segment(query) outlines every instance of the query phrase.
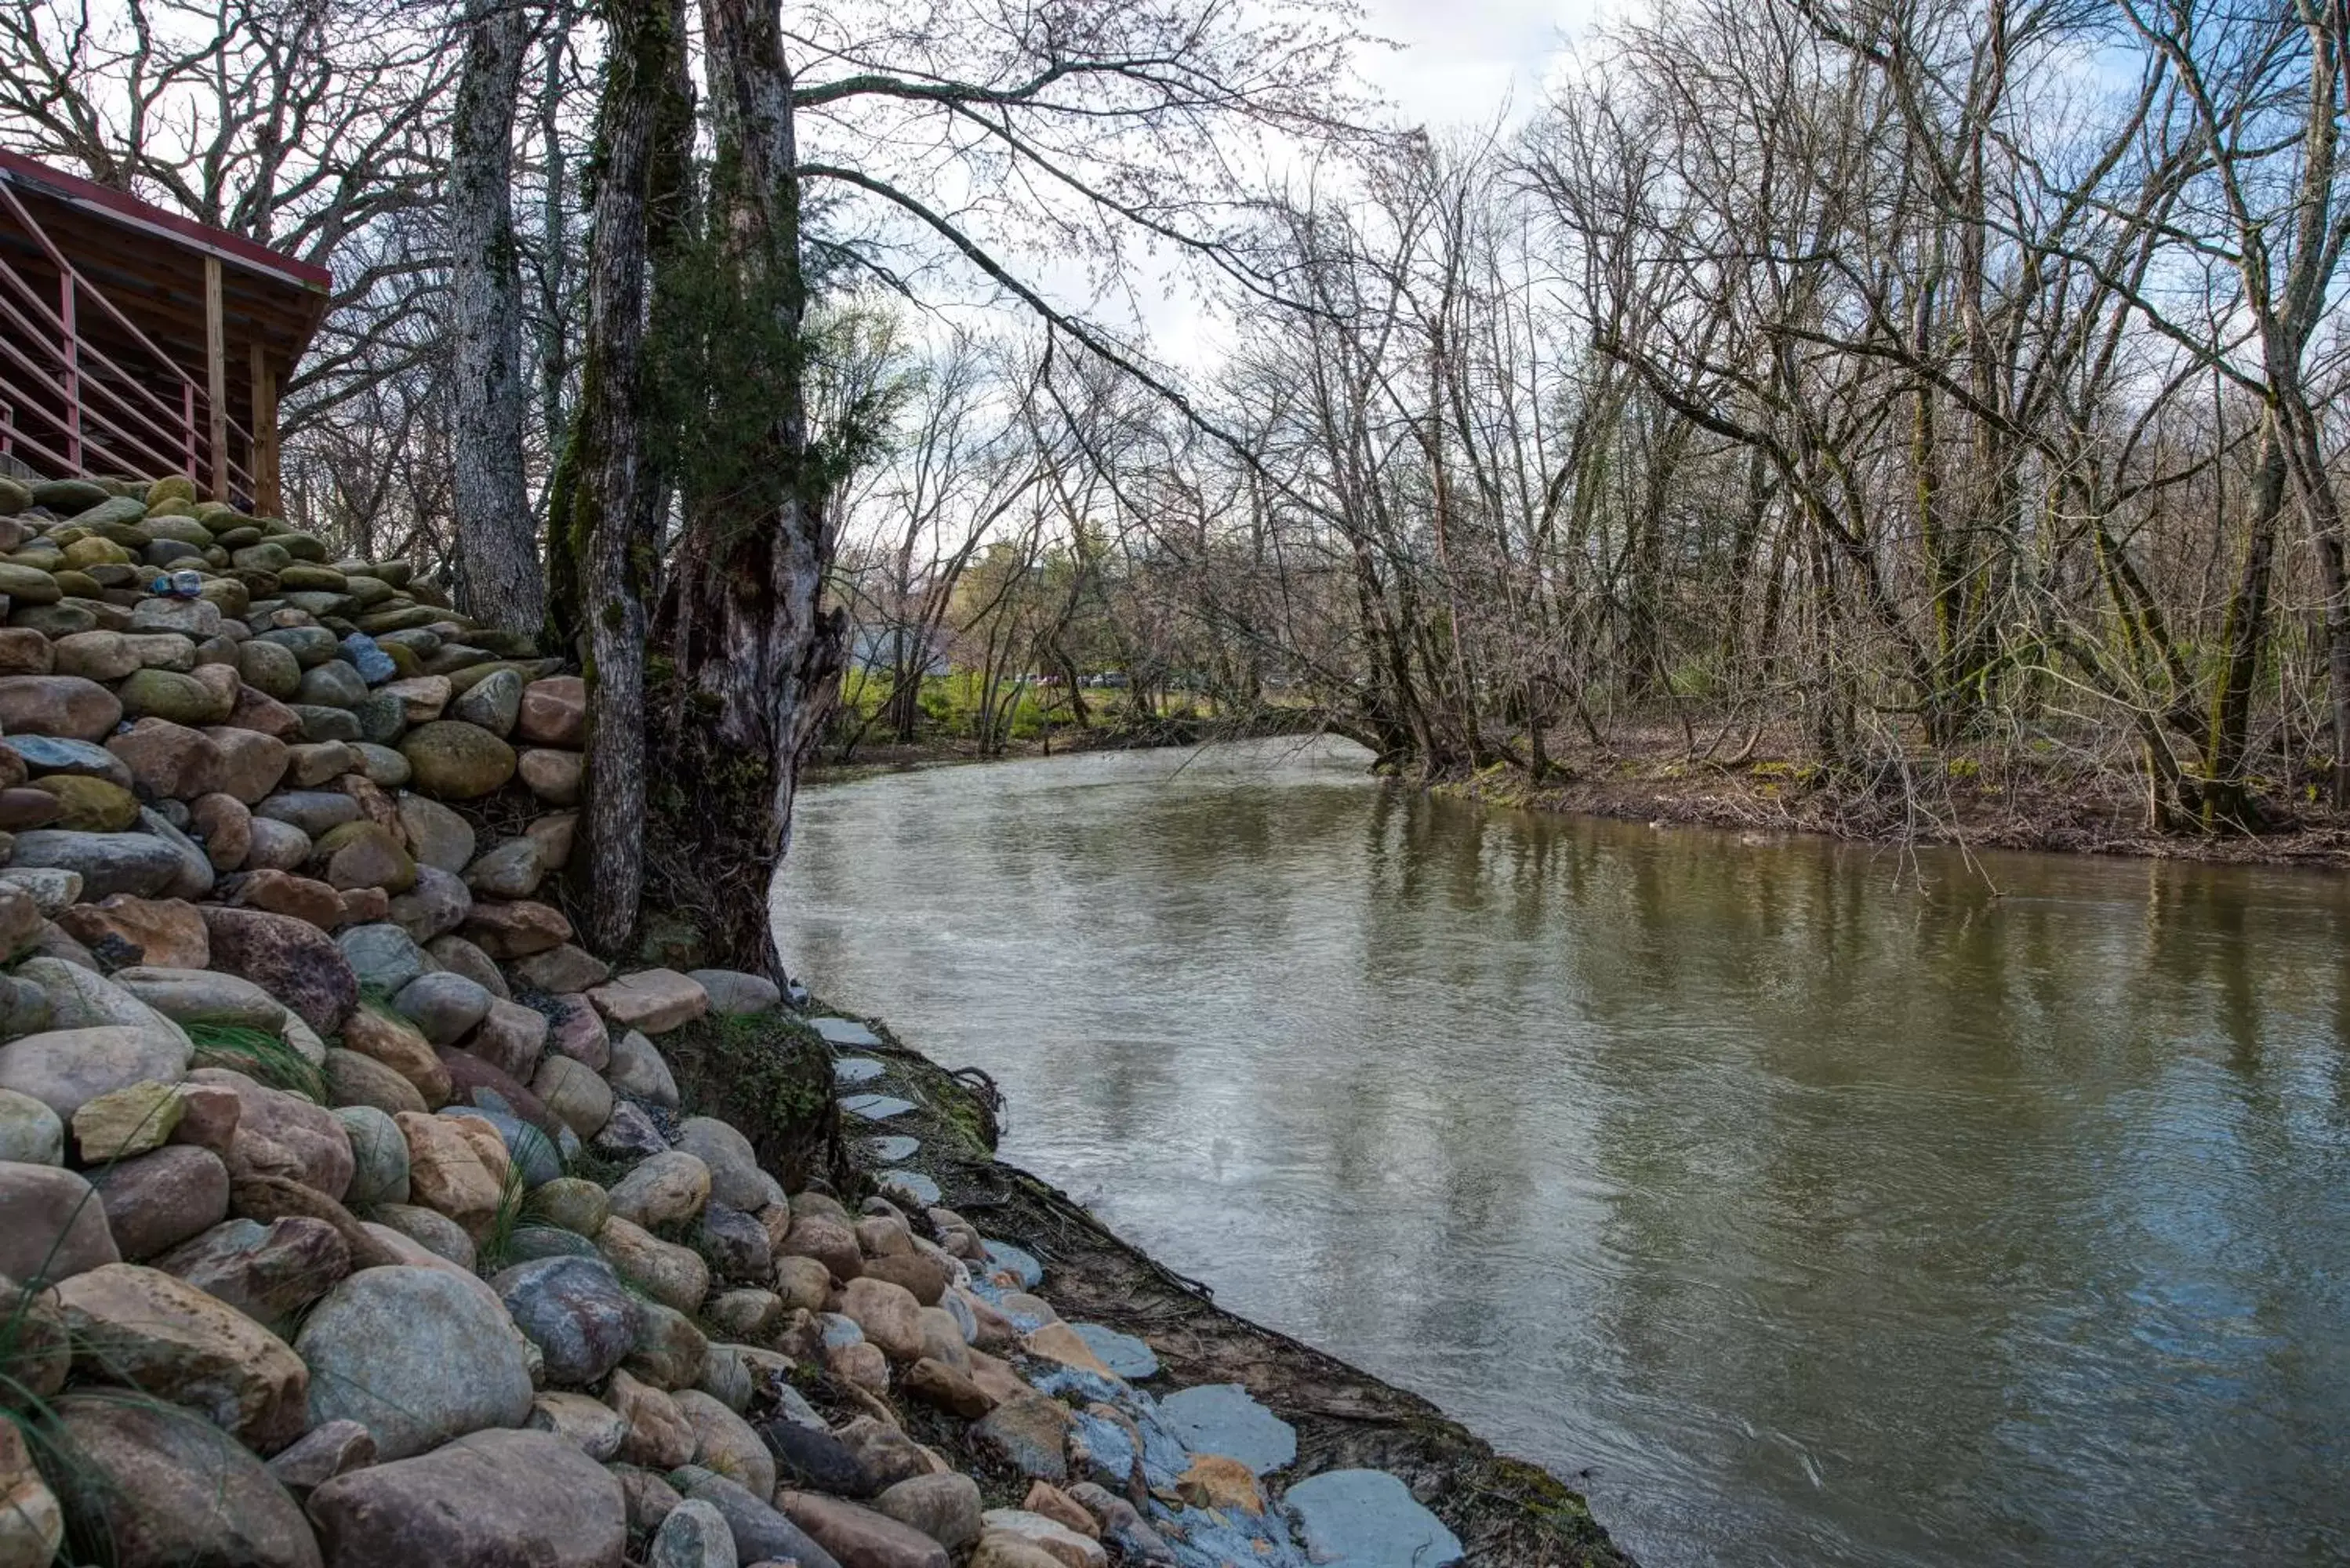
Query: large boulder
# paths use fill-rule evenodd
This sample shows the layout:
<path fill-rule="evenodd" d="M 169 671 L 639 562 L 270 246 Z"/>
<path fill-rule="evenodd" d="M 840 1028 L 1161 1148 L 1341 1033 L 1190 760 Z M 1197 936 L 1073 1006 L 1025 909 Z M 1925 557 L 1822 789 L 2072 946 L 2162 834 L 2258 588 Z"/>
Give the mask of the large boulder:
<path fill-rule="evenodd" d="M 700 1389 L 687 1388 L 673 1393 L 672 1402 L 697 1435 L 697 1463 L 737 1481 L 760 1497 L 773 1495 L 777 1480 L 776 1461 L 756 1432 L 745 1420 L 719 1400 Z"/>
<path fill-rule="evenodd" d="M 350 1207 L 362 1209 L 383 1203 L 406 1203 L 411 1196 L 408 1147 L 405 1137 L 390 1113 L 370 1105 L 338 1106 L 333 1113 L 348 1135 L 355 1165 L 353 1179 L 344 1197 Z"/>
<path fill-rule="evenodd" d="M 57 1466 L 56 1480 L 68 1516 L 87 1537 L 107 1542 L 106 1561 L 115 1568 L 321 1568 L 317 1545 L 299 1510 L 258 1458 L 225 1432 L 180 1409 L 98 1395 L 73 1395 L 54 1405 L 60 1450 L 71 1458 Z"/>
<path fill-rule="evenodd" d="M 400 1113 L 393 1118 L 408 1144 L 411 1195 L 415 1204 L 450 1219 L 471 1236 L 486 1230 L 503 1199 L 503 1178 L 484 1163 L 482 1150 L 452 1118 L 413 1113 Z"/>
<path fill-rule="evenodd" d="M 323 1033 L 336 1032 L 359 999 L 358 980 L 348 961 L 323 930 L 305 920 L 256 910 L 207 907 L 203 912 L 209 930 L 213 965 L 252 981 L 293 1009 L 311 1027 Z"/>
<path fill-rule="evenodd" d="M 429 968 L 424 954 L 409 933 L 394 923 L 374 923 L 346 928 L 335 939 L 336 944 L 349 963 L 359 984 L 391 997 Z"/>
<path fill-rule="evenodd" d="M 802 1568 L 843 1568 L 838 1560 L 768 1502 L 735 1481 L 702 1467 L 686 1467 L 671 1477 L 687 1499 L 711 1503 L 725 1519 L 736 1542 L 739 1559 L 746 1564 L 775 1560 L 795 1562 Z"/>
<path fill-rule="evenodd" d="M 577 748 L 585 744 L 587 727 L 587 695 L 585 680 L 577 676 L 553 676 L 531 682 L 522 692 L 518 719 L 518 736 L 528 743 Z"/>
<path fill-rule="evenodd" d="M 99 1199 L 83 1176 L 52 1166 L 0 1161 L 0 1274 L 18 1282 L 66 1279 L 120 1261 Z"/>
<path fill-rule="evenodd" d="M 492 1282 L 515 1323 L 543 1354 L 547 1381 L 559 1386 L 582 1387 L 600 1382 L 635 1345 L 638 1312 L 635 1302 L 608 1264 L 598 1259 L 551 1256 L 503 1271 Z"/>
<path fill-rule="evenodd" d="M 390 1460 L 418 1454 L 461 1435 L 488 1428 L 520 1428 L 530 1412 L 533 1386 L 523 1342 L 495 1295 L 477 1281 L 432 1268 L 380 1267 L 362 1270 L 338 1283 L 309 1314 L 294 1347 L 311 1369 L 309 1401 L 311 1421 L 355 1419 L 375 1435 L 380 1454 Z"/>
<path fill-rule="evenodd" d="M 655 1034 L 675 1029 L 709 1011 L 709 994 L 688 976 L 668 969 L 655 969 L 622 975 L 587 992 L 590 1000 L 614 1026 Z"/>
<path fill-rule="evenodd" d="M 57 1286 L 60 1306 L 75 1347 L 75 1368 L 85 1376 L 129 1385 L 158 1398 L 192 1409 L 265 1455 L 290 1442 L 304 1430 L 308 1369 L 288 1346 L 254 1321 L 205 1293 L 161 1270 L 117 1262 L 78 1274 Z"/>
<path fill-rule="evenodd" d="M 620 1484 L 611 1474 L 562 1437 L 545 1431 L 480 1431 L 426 1454 L 348 1472 L 326 1482 L 312 1494 L 307 1506 L 328 1563 L 337 1568 L 621 1568 L 627 1542 L 627 1513 Z"/>
<path fill-rule="evenodd" d="M 63 1031 L 113 1026 L 156 1030 L 167 1035 L 184 1040 L 184 1031 L 116 983 L 78 961 L 45 954 L 21 961 L 16 977 L 39 986 L 49 1002 L 51 1029 Z"/>
<path fill-rule="evenodd" d="M 179 898 L 153 899 L 116 893 L 95 902 L 80 903 L 60 913 L 57 923 L 110 969 L 145 965 L 201 971 L 209 968 L 210 948 L 206 929 L 196 906 Z"/>
<path fill-rule="evenodd" d="M 651 1230 L 689 1220 L 699 1215 L 712 1194 L 710 1168 L 696 1156 L 674 1148 L 642 1161 L 609 1189 L 609 1213 Z"/>
<path fill-rule="evenodd" d="M 124 713 L 124 702 L 105 687 L 85 678 L 65 675 L 0 677 L 0 729 L 10 734 L 50 735 L 94 742 L 111 733 Z"/>
<path fill-rule="evenodd" d="M 91 1174 L 119 1251 L 130 1262 L 143 1261 L 177 1245 L 220 1223 L 226 1216 L 230 1200 L 230 1176 L 220 1157 L 208 1149 L 180 1143 L 130 1158 L 112 1160 Z"/>
<path fill-rule="evenodd" d="M 231 1068 L 198 1068 L 188 1076 L 191 1083 L 224 1086 L 236 1093 L 239 1115 L 224 1157 L 233 1179 L 265 1177 L 286 1179 L 337 1201 L 348 1191 L 356 1168 L 348 1131 L 331 1111 L 293 1094 L 273 1089 Z"/>
<path fill-rule="evenodd" d="M 570 940 L 574 933 L 568 919 L 552 906 L 531 900 L 476 901 L 464 924 L 463 933 L 491 957 L 501 959 L 522 959 L 560 947 Z"/>
<path fill-rule="evenodd" d="M 0 1162 L 55 1165 L 62 1161 L 64 1151 L 64 1121 L 43 1102 L 13 1090 L 0 1089 Z"/>
<path fill-rule="evenodd" d="M 452 873 L 462 873 L 473 857 L 476 834 L 466 819 L 449 807 L 420 794 L 402 793 L 398 798 L 396 812 L 417 862 Z"/>
<path fill-rule="evenodd" d="M 370 1058 L 394 1070 L 415 1088 L 429 1109 L 447 1104 L 452 1092 L 450 1075 L 421 1033 L 407 1019 L 368 1004 L 354 1010 L 345 1021 L 342 1036 L 344 1048 Z"/>
<path fill-rule="evenodd" d="M 116 987 L 182 1025 L 202 1023 L 254 1029 L 276 1033 L 287 1015 L 286 1009 L 260 986 L 240 977 L 204 968 L 178 968 L 149 964 L 119 970 L 109 977 Z"/>
<path fill-rule="evenodd" d="M 337 1284 L 351 1272 L 350 1249 L 334 1225 L 321 1219 L 288 1215 L 265 1225 L 251 1219 L 230 1219 L 153 1260 L 153 1266 L 187 1282 L 264 1325 L 277 1326 Z"/>
<path fill-rule="evenodd" d="M 151 716 L 107 742 L 107 749 L 127 765 L 135 786 L 145 798 L 192 800 L 221 790 L 227 761 L 220 744 L 202 731 Z"/>
<path fill-rule="evenodd" d="M 191 1053 L 186 1038 L 166 1026 L 152 1024 L 114 1024 L 60 1030 L 26 1036 L 0 1047 L 0 1086 L 38 1100 L 68 1123 L 85 1102 L 144 1081 L 172 1082 L 184 1075 Z"/>
<path fill-rule="evenodd" d="M 550 1112 L 582 1137 L 593 1137 L 609 1120 L 614 1104 L 611 1091 L 606 1081 L 591 1068 L 565 1055 L 547 1055 L 532 1079 L 532 1088 Z"/>
<path fill-rule="evenodd" d="M 149 897 L 171 889 L 183 870 L 176 846 L 154 835 L 139 833 L 91 833 L 44 827 L 16 834 L 10 863 L 17 867 L 49 867 L 73 872 L 82 877 L 85 897 L 97 899 L 117 892 Z"/>
<path fill-rule="evenodd" d="M 786 1490 L 776 1497 L 777 1505 L 787 1517 L 842 1563 L 879 1568 L 949 1568 L 950 1559 L 946 1550 L 928 1535 L 909 1525 L 857 1504 L 810 1493 Z"/>
<path fill-rule="evenodd" d="M 475 1027 L 487 1012 L 494 999 L 484 986 L 453 972 L 436 971 L 421 975 L 402 988 L 392 999 L 394 1009 L 415 1024 L 426 1039 L 435 1045 L 452 1044 Z"/>
<path fill-rule="evenodd" d="M 472 800 L 496 791 L 513 776 L 518 762 L 514 749 L 496 734 L 472 723 L 452 720 L 440 720 L 421 724 L 403 737 L 399 748 L 411 766 L 413 785 L 420 793 L 441 799 Z"/>
<path fill-rule="evenodd" d="M 767 1204 L 769 1179 L 761 1169 L 750 1141 L 729 1123 L 711 1117 L 699 1116 L 684 1119 L 672 1141 L 675 1148 L 700 1158 L 708 1168 L 711 1179 L 710 1199 L 748 1214 Z"/>

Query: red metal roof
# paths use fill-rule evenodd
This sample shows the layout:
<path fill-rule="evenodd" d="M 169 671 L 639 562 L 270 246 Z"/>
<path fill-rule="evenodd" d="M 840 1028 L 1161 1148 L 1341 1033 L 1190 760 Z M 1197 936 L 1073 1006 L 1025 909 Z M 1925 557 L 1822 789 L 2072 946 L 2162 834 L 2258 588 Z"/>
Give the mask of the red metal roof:
<path fill-rule="evenodd" d="M 0 149 L 0 177 L 119 223 L 141 230 L 172 243 L 307 289 L 328 293 L 333 286 L 329 269 L 287 255 L 237 234 L 189 219 L 90 181 L 49 167 L 16 153 Z"/>

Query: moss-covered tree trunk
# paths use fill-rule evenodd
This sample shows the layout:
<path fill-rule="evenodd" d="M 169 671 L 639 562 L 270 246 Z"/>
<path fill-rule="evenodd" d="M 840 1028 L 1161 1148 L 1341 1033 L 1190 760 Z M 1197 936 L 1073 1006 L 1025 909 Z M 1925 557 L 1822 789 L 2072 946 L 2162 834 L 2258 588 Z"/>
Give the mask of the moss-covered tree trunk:
<path fill-rule="evenodd" d="M 636 926 L 641 882 L 646 790 L 645 658 L 647 607 L 655 588 L 663 489 L 657 458 L 666 444 L 648 389 L 646 326 L 650 254 L 656 238 L 671 226 L 691 117 L 682 99 L 685 28 L 681 0 L 609 0 L 605 8 L 609 51 L 597 138 L 598 181 L 589 263 L 588 318 L 578 420 L 556 486 L 552 622 L 580 655 L 592 692 L 582 864 L 587 886 L 583 927 L 591 944 L 608 951 L 623 949 Z"/>
<path fill-rule="evenodd" d="M 785 846 L 797 772 L 837 691 L 843 630 L 840 616 L 818 608 L 832 544 L 821 501 L 828 486 L 808 441 L 805 372 L 806 287 L 802 266 L 792 87 L 773 0 L 702 0 L 712 159 L 706 202 L 702 275 L 687 309 L 697 342 L 679 381 L 693 399 L 679 470 L 684 518 L 653 634 L 660 659 L 648 759 L 648 892 L 681 927 L 650 934 L 655 955 L 762 971 L 776 968 L 767 919 L 766 888 Z"/>

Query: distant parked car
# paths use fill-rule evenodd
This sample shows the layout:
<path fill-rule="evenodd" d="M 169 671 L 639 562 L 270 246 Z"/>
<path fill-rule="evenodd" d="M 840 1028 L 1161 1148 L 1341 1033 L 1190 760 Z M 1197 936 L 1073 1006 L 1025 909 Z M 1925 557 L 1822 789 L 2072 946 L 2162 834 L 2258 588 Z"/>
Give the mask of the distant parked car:
<path fill-rule="evenodd" d="M 1085 684 L 1089 688 L 1121 690 L 1127 688 L 1129 683 L 1128 676 L 1123 671 L 1107 671 L 1087 678 Z"/>

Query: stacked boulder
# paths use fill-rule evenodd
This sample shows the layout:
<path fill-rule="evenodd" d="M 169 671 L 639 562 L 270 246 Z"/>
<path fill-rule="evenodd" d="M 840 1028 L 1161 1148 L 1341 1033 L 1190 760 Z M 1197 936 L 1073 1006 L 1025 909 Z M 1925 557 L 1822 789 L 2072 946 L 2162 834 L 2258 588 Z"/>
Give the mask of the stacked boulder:
<path fill-rule="evenodd" d="M 1295 1455 L 1214 1389 L 1156 1399 L 1133 1386 L 1157 1370 L 1140 1342 L 1064 1323 L 1038 1295 L 1036 1261 L 902 1188 L 850 1207 L 821 1190 L 788 1195 L 742 1130 L 681 1103 L 673 1031 L 829 1055 L 765 978 L 722 971 L 615 972 L 579 946 L 545 885 L 571 855 L 585 688 L 520 640 L 477 628 L 402 563 L 338 559 L 314 535 L 194 500 L 183 481 L 0 483 L 0 1568 L 77 1562 L 351 1568 L 409 1564 L 688 1568 L 1091 1568 L 1114 1563 L 1302 1564 L 1306 1559 L 1258 1482 Z"/>

